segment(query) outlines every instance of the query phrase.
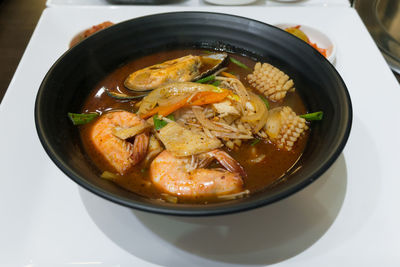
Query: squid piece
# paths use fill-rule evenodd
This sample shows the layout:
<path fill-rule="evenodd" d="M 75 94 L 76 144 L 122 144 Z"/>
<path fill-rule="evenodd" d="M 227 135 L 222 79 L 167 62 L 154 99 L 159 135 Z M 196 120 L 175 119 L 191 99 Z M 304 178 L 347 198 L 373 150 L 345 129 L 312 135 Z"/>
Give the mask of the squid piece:
<path fill-rule="evenodd" d="M 290 151 L 293 147 L 295 143 L 299 138 L 308 128 L 306 124 L 306 120 L 300 117 L 288 106 L 281 107 L 275 108 L 269 111 L 269 114 L 265 128 L 265 131 L 269 138 L 278 148 Z"/>
<path fill-rule="evenodd" d="M 248 75 L 247 78 L 251 85 L 257 90 L 265 95 L 269 100 L 274 101 L 278 101 L 283 99 L 286 95 L 287 91 L 294 89 L 294 82 L 290 79 L 288 75 L 281 71 L 277 68 L 267 63 L 262 64 L 259 62 L 255 65 L 253 73 Z"/>

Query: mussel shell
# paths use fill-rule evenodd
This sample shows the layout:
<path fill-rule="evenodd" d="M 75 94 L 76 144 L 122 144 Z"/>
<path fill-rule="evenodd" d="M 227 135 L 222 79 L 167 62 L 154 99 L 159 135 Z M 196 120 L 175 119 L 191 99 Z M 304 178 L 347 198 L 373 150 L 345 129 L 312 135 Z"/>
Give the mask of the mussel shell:
<path fill-rule="evenodd" d="M 195 56 L 196 58 L 200 58 L 200 63 L 197 59 L 198 64 L 207 65 L 207 70 L 195 76 L 191 75 L 187 75 L 183 80 L 180 76 L 179 78 L 179 82 L 185 82 L 189 82 L 196 81 L 202 78 L 210 75 L 215 72 L 223 66 L 227 61 L 228 57 L 228 53 L 212 53 L 207 55 Z M 128 89 L 132 91 L 139 92 L 147 92 L 155 89 L 166 84 L 167 83 L 162 83 L 156 87 L 152 86 L 149 89 L 143 88 L 143 85 L 139 86 L 133 86 L 129 80 L 132 75 L 135 76 L 134 74 L 145 69 L 140 69 L 130 74 L 126 79 L 123 85 Z M 188 56 L 183 57 L 172 60 L 178 60 L 176 64 L 182 64 L 185 68 L 198 70 L 199 66 L 194 63 L 193 62 L 193 66 L 189 64 L 183 64 L 179 60 Z M 159 66 L 165 63 L 158 64 L 144 68 L 149 70 L 152 72 L 151 68 L 156 66 L 155 71 L 159 71 Z M 173 82 L 178 82 L 177 80 L 172 79 L 168 79 L 168 83 Z M 147 72 L 146 72 L 146 75 L 152 75 Z M 138 76 L 143 74 L 135 74 Z M 166 66 L 171 66 L 171 63 Z"/>
<path fill-rule="evenodd" d="M 208 76 L 212 74 L 224 66 L 227 62 L 228 58 L 228 54 L 226 53 L 211 53 L 211 54 L 203 56 L 201 56 L 202 61 L 204 61 L 204 59 L 212 59 L 216 61 L 219 60 L 219 62 L 217 63 L 212 67 L 206 71 L 205 71 L 195 78 L 193 81 L 196 81 L 203 78 Z"/>

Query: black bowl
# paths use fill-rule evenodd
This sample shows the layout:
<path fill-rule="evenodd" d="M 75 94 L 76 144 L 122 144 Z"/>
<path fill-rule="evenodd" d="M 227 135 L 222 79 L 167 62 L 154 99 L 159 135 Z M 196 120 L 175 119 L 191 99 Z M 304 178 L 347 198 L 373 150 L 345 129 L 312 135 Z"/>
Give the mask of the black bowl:
<path fill-rule="evenodd" d="M 99 196 L 125 206 L 146 211 L 175 215 L 212 215 L 232 213 L 266 205 L 288 196 L 303 188 L 318 178 L 332 165 L 343 149 L 348 138 L 351 126 L 352 116 L 351 102 L 345 84 L 335 69 L 321 54 L 299 39 L 275 27 L 250 19 L 224 14 L 197 12 L 179 12 L 153 15 L 134 19 L 120 23 L 95 34 L 68 51 L 52 66 L 43 81 L 37 95 L 35 110 L 35 121 L 38 134 L 44 148 L 56 165 L 68 176 L 80 185 Z M 324 117 L 322 121 L 313 124 L 308 144 L 301 159 L 294 168 L 296 172 L 288 174 L 288 179 L 264 191 L 246 198 L 208 205 L 198 205 L 163 203 L 142 197 L 127 191 L 99 177 L 100 173 L 89 161 L 81 145 L 78 130 L 67 118 L 67 112 L 79 112 L 84 99 L 99 80 L 125 62 L 157 51 L 177 48 L 193 48 L 220 49 L 249 56 L 257 60 L 270 63 L 281 69 L 291 77 L 310 111 L 324 110 Z"/>

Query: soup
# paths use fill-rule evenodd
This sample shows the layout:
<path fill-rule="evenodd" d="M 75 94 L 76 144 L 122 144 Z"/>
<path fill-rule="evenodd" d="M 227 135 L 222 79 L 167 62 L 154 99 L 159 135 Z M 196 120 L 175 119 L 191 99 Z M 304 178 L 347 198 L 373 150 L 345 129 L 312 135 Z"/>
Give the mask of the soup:
<path fill-rule="evenodd" d="M 125 189 L 147 198 L 176 203 L 193 203 L 204 204 L 248 196 L 271 187 L 288 173 L 301 156 L 306 146 L 309 130 L 306 120 L 297 114 L 306 114 L 306 108 L 289 77 L 272 65 L 257 63 L 251 59 L 240 55 L 193 49 L 186 50 L 163 51 L 131 61 L 115 70 L 98 83 L 84 102 L 82 113 L 100 115 L 92 121 L 80 127 L 81 140 L 88 157 L 100 171 L 102 178 L 109 179 Z"/>

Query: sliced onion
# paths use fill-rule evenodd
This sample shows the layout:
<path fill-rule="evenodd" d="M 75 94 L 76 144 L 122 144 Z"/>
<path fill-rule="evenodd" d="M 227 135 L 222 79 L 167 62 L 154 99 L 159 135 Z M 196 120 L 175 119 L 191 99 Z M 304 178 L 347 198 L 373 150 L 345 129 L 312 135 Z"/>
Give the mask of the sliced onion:
<path fill-rule="evenodd" d="M 161 101 L 171 99 L 171 102 L 174 97 L 182 95 L 187 94 L 204 91 L 211 91 L 215 88 L 211 85 L 198 83 L 188 82 L 177 82 L 175 83 L 170 83 L 164 86 L 158 88 L 154 90 L 145 97 L 143 99 L 138 111 L 139 114 L 146 114 L 151 110 Z"/>
<path fill-rule="evenodd" d="M 266 112 L 268 115 L 268 111 L 266 106 L 259 96 L 251 92 L 249 92 L 250 100 L 253 105 L 254 103 L 255 113 L 253 114 L 244 116 L 240 119 L 244 122 L 255 122 L 260 120 Z"/>
<path fill-rule="evenodd" d="M 196 118 L 202 126 L 211 130 L 214 130 L 224 132 L 231 132 L 230 130 L 225 128 L 221 126 L 216 125 L 206 118 L 201 107 L 195 106 L 191 108 L 193 112 L 196 117 Z"/>
<path fill-rule="evenodd" d="M 167 98 L 160 98 L 158 101 L 159 106 L 166 106 L 173 105 L 182 100 L 190 95 L 191 94 L 182 94 L 184 95 L 171 96 Z"/>

